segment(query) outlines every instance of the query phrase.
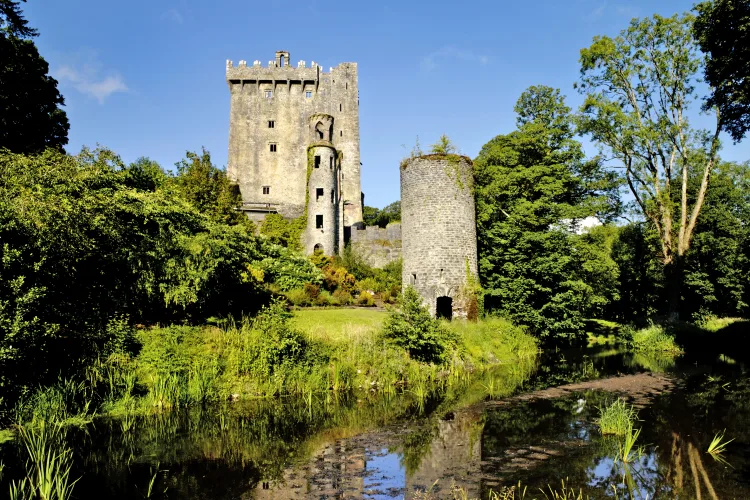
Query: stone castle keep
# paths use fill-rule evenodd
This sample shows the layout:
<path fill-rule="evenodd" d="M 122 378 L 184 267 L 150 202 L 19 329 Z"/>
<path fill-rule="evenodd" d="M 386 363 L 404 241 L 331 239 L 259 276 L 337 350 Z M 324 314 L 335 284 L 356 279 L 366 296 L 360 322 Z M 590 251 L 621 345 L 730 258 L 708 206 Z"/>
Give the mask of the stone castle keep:
<path fill-rule="evenodd" d="M 252 220 L 261 222 L 268 213 L 277 213 L 288 219 L 306 216 L 307 225 L 303 238 L 303 247 L 311 254 L 316 247 L 331 255 L 339 253 L 352 227 L 362 227 L 362 195 L 360 181 L 359 113 L 357 63 L 342 63 L 326 73 L 314 61 L 309 68 L 303 60 L 292 68 L 288 52 L 280 51 L 264 68 L 258 60 L 249 66 L 242 60 L 237 67 L 227 60 L 226 75 L 231 97 L 227 174 L 239 184 L 243 202 L 243 209 Z"/>
<path fill-rule="evenodd" d="M 306 224 L 301 243 L 308 255 L 319 249 L 330 255 L 339 254 L 347 243 L 373 266 L 380 267 L 403 256 L 403 286 L 414 285 L 433 315 L 449 317 L 466 314 L 461 295 L 471 276 L 477 277 L 477 248 L 471 159 L 454 155 L 428 155 L 408 159 L 401 167 L 401 199 L 402 223 L 384 228 L 364 227 L 362 213 L 364 203 L 360 179 L 359 106 L 357 63 L 342 63 L 326 72 L 313 61 L 309 68 L 303 60 L 292 68 L 288 52 L 278 51 L 275 59 L 264 66 L 257 60 L 250 67 L 242 60 L 237 67 L 227 60 L 226 77 L 230 92 L 230 121 L 227 175 L 239 185 L 243 201 L 242 209 L 254 222 L 261 222 L 269 213 L 277 213 L 287 219 L 305 218 Z"/>

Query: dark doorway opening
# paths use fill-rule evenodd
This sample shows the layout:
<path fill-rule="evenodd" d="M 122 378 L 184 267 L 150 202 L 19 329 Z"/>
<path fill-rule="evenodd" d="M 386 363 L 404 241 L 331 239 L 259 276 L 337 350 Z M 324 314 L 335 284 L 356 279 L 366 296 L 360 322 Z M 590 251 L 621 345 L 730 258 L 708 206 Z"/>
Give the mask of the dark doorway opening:
<path fill-rule="evenodd" d="M 452 298 L 448 296 L 442 296 L 437 298 L 436 307 L 436 318 L 444 318 L 450 321 L 452 318 Z"/>

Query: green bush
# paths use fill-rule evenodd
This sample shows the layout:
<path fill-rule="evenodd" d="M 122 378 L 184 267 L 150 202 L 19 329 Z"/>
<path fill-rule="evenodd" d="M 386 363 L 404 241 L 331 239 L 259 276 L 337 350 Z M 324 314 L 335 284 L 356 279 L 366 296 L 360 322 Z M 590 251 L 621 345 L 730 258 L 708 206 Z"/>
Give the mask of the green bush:
<path fill-rule="evenodd" d="M 311 300 L 308 294 L 305 289 L 301 288 L 295 288 L 284 293 L 285 296 L 290 303 L 295 306 L 302 307 L 311 305 Z"/>
<path fill-rule="evenodd" d="M 345 290 L 341 289 L 336 289 L 332 294 L 333 299 L 334 299 L 341 305 L 348 305 L 353 303 L 353 299 L 351 293 Z"/>
<path fill-rule="evenodd" d="M 405 349 L 411 357 L 420 361 L 431 363 L 440 362 L 444 360 L 447 349 L 456 345 L 456 339 L 453 333 L 441 325 L 439 321 L 431 317 L 427 309 L 423 306 L 421 297 L 415 289 L 410 286 L 405 291 L 401 303 L 400 309 L 391 311 L 383 326 L 383 334 L 384 338 Z"/>
<path fill-rule="evenodd" d="M 648 327 L 637 330 L 625 328 L 623 334 L 626 339 L 626 344 L 635 351 L 644 352 L 656 352 L 678 354 L 683 351 L 676 342 L 674 335 L 667 332 L 663 326 L 657 325 L 652 325 Z"/>
<path fill-rule="evenodd" d="M 374 296 L 366 291 L 362 291 L 358 297 L 357 301 L 358 305 L 362 306 L 371 307 L 375 305 Z"/>

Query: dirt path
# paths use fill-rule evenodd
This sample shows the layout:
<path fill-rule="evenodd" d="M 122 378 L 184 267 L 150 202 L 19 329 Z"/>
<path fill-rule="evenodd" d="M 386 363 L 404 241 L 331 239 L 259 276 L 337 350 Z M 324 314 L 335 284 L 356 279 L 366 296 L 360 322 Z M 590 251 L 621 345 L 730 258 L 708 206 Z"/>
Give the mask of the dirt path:
<path fill-rule="evenodd" d="M 642 373 L 638 374 L 613 377 L 578 383 L 570 384 L 519 395 L 501 400 L 486 403 L 488 407 L 505 405 L 513 402 L 540 399 L 550 399 L 568 396 L 572 393 L 588 390 L 599 390 L 617 393 L 626 397 L 635 407 L 642 407 L 648 404 L 657 395 L 673 390 L 678 385 L 676 380 L 664 374 Z"/>

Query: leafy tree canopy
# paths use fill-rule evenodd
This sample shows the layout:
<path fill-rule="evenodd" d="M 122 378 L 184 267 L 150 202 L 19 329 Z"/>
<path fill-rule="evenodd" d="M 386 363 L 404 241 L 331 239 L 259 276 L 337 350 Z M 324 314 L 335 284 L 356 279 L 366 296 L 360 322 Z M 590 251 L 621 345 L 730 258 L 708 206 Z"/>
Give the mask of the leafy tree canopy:
<path fill-rule="evenodd" d="M 737 142 L 741 140 L 750 128 L 750 0 L 712 0 L 698 3 L 694 9 L 697 13 L 693 29 L 693 33 L 702 50 L 707 56 L 705 67 L 705 79 L 711 88 L 711 92 L 705 104 L 706 109 L 716 107 L 720 110 L 722 127 Z"/>
<path fill-rule="evenodd" d="M 49 147 L 60 149 L 68 142 L 67 136 L 69 128 L 68 116 L 61 108 L 64 104 L 64 100 L 57 88 L 57 81 L 49 75 L 49 64 L 41 57 L 31 37 L 36 36 L 36 31 L 29 27 L 21 12 L 19 2 L 7 0 L 0 0 L 0 53 L 3 57 L 0 61 L 0 148 L 6 148 L 14 152 L 23 153 L 40 152 Z"/>
<path fill-rule="evenodd" d="M 610 300 L 612 292 L 608 286 L 599 286 L 606 281 L 594 276 L 616 273 L 616 267 L 606 260 L 606 252 L 595 251 L 596 241 L 583 241 L 566 229 L 571 222 L 594 214 L 604 221 L 613 218 L 618 213 L 616 176 L 604 169 L 598 159 L 586 160 L 580 143 L 573 139 L 572 116 L 558 90 L 536 85 L 524 91 L 516 106 L 519 128 L 510 134 L 497 136 L 485 144 L 474 162 L 480 279 L 486 290 L 485 308 L 511 317 L 516 322 L 530 326 L 541 336 L 573 337 L 581 331 L 583 318 Z M 591 261 L 602 261 L 594 266 Z"/>

